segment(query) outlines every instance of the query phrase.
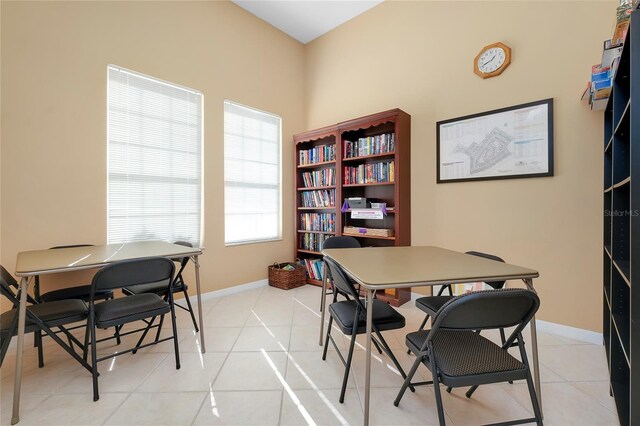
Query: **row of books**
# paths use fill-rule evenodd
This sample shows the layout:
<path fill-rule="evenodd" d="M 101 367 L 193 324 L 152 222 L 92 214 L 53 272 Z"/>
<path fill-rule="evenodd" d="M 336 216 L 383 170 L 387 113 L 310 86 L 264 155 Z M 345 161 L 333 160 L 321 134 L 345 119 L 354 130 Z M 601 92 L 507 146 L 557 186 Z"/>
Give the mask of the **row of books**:
<path fill-rule="evenodd" d="M 304 187 L 311 187 L 330 186 L 335 185 L 336 181 L 335 173 L 335 169 L 330 168 L 314 171 L 302 173 L 303 183 Z"/>
<path fill-rule="evenodd" d="M 335 190 L 330 189 L 327 190 L 302 191 L 301 194 L 302 207 L 331 207 L 335 206 Z"/>
<path fill-rule="evenodd" d="M 299 239 L 299 248 L 305 250 L 320 252 L 324 243 L 326 239 L 331 237 L 333 235 L 310 233 L 301 233 Z"/>
<path fill-rule="evenodd" d="M 323 277 L 323 270 L 322 259 L 302 259 L 298 262 L 307 269 L 307 276 L 310 278 L 322 281 Z"/>
<path fill-rule="evenodd" d="M 299 150 L 299 158 L 298 165 L 305 165 L 326 162 L 335 160 L 335 143 L 330 145 L 323 145 L 317 146 L 307 150 Z"/>
<path fill-rule="evenodd" d="M 300 230 L 312 231 L 327 232 L 335 232 L 335 213 L 300 213 Z"/>
<path fill-rule="evenodd" d="M 350 167 L 348 166 L 344 168 L 344 184 L 361 184 L 385 182 L 395 182 L 394 160 L 387 162 L 381 162 L 368 164 L 364 164 L 354 167 Z"/>
<path fill-rule="evenodd" d="M 389 134 L 385 134 L 367 137 L 365 138 L 360 138 L 356 141 L 344 141 L 343 150 L 344 148 L 343 158 L 350 158 L 371 155 L 386 153 L 395 151 L 395 138 L 393 133 Z"/>

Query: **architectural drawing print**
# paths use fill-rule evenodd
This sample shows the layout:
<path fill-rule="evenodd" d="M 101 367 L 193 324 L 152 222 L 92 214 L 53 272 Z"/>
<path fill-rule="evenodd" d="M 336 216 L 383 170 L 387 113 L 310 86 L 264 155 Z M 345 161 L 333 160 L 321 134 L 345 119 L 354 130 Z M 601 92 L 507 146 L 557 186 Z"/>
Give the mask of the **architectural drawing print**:
<path fill-rule="evenodd" d="M 485 137 L 480 143 L 474 141 L 467 147 L 459 143 L 455 148 L 454 153 L 462 153 L 467 155 L 470 160 L 470 168 L 469 173 L 473 175 L 492 168 L 512 154 L 508 149 L 509 144 L 513 141 L 513 137 L 497 127 L 494 127 Z"/>

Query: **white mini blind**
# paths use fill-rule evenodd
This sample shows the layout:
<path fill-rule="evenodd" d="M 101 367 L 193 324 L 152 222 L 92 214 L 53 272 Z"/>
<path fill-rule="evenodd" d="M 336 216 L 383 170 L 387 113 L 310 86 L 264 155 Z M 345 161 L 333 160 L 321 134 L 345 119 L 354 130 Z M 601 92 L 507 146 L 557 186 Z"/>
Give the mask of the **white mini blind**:
<path fill-rule="evenodd" d="M 108 160 L 108 243 L 117 243 L 144 240 L 187 241 L 200 246 L 202 230 L 202 197 L 203 95 L 197 91 L 175 85 L 113 66 L 108 66 L 107 118 Z"/>
<path fill-rule="evenodd" d="M 281 238 L 281 118 L 278 116 L 228 101 L 224 101 L 224 126 L 225 226 L 225 244 L 229 245 L 271 240 Z"/>

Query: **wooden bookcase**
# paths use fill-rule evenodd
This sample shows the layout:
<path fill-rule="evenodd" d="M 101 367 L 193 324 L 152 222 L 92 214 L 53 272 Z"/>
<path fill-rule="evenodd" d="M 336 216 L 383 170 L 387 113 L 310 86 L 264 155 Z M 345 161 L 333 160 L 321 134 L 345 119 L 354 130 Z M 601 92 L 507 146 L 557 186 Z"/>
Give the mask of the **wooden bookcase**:
<path fill-rule="evenodd" d="M 610 391 L 615 400 L 620 423 L 624 425 L 635 423 L 640 419 L 640 406 L 637 402 L 640 398 L 640 367 L 640 290 L 634 279 L 633 271 L 640 271 L 640 24 L 640 9 L 632 13 L 630 27 L 613 85 L 613 89 L 604 114 L 604 192 L 603 309 L 603 334 L 610 376 Z"/>
<path fill-rule="evenodd" d="M 321 257 L 319 245 L 324 238 L 335 235 L 351 235 L 359 239 L 363 247 L 394 246 L 411 246 L 410 163 L 410 115 L 399 109 L 395 109 L 363 117 L 295 135 L 295 200 L 296 210 L 295 225 L 298 236 L 295 245 L 295 257 L 310 263 L 319 262 L 316 272 L 321 273 Z M 353 219 L 349 209 L 342 209 L 345 198 L 365 197 L 369 201 L 386 203 L 387 211 L 383 219 Z M 335 160 L 325 161 L 309 164 L 301 164 L 310 149 L 332 145 L 335 150 Z M 386 292 L 380 291 L 376 297 L 398 307 L 410 299 L 411 289 L 394 289 Z M 335 203 L 328 207 L 308 206 L 308 191 L 333 191 Z M 365 235 L 361 233 L 345 233 L 345 227 L 388 230 L 389 236 Z M 323 181 L 321 186 L 315 186 L 319 181 L 309 180 L 309 173 L 318 172 L 317 177 L 329 175 L 328 169 L 332 171 L 336 183 Z M 310 277 L 308 283 L 320 286 L 323 281 Z M 315 226 L 309 226 L 308 221 L 316 219 Z M 319 244 L 309 246 L 310 240 Z"/>

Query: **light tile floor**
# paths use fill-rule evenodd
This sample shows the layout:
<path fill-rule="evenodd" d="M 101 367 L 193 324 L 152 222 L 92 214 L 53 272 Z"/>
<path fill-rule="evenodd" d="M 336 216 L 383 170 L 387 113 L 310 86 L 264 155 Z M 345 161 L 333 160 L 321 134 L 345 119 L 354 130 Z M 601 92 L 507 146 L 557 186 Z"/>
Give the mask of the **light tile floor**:
<path fill-rule="evenodd" d="M 45 367 L 38 370 L 36 353 L 29 335 L 25 352 L 20 425 L 248 425 L 361 424 L 363 418 L 364 354 L 360 335 L 344 404 L 337 402 L 344 369 L 332 347 L 325 362 L 321 360 L 321 348 L 318 344 L 320 289 L 311 285 L 288 291 L 265 287 L 225 297 L 208 299 L 203 305 L 207 354 L 199 354 L 199 341 L 187 312 L 178 311 L 178 321 L 182 369 L 176 371 L 172 343 L 168 342 L 100 363 L 100 401 L 92 402 L 91 376 L 49 339 L 45 339 Z M 606 360 L 603 347 L 546 333 L 539 333 L 545 425 L 618 425 L 614 403 L 608 392 Z M 389 366 L 390 362 L 385 356 L 376 356 L 373 361 L 371 423 L 377 425 L 434 425 L 438 423 L 433 390 L 430 386 L 419 387 L 415 393 L 407 392 L 398 408 L 391 405 L 403 380 Z M 525 383 L 481 386 L 471 399 L 465 398 L 461 388 L 443 396 L 448 425 L 469 425 L 510 420 L 532 415 Z M 418 327 L 423 315 L 411 302 L 398 309 L 407 319 L 406 329 L 385 333 L 387 341 L 403 366 L 408 368 L 413 360 L 405 351 L 404 335 Z M 7 426 L 10 421 L 15 355 L 13 346 L 0 370 L 0 423 Z M 106 342 L 99 347 L 100 354 L 118 350 L 114 343 Z M 431 374 L 422 366 L 417 373 L 426 379 Z M 131 336 L 124 339 L 123 345 L 132 345 L 137 337 Z M 349 340 L 340 336 L 338 344 L 344 349 Z"/>

